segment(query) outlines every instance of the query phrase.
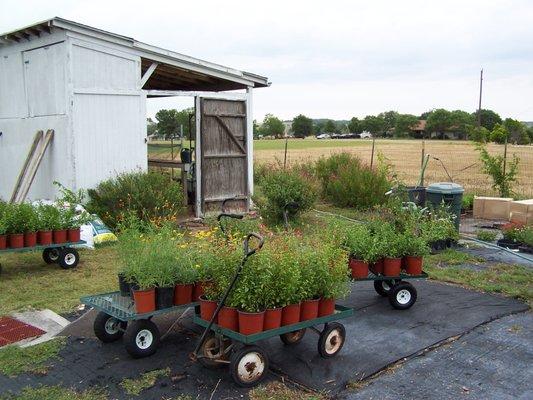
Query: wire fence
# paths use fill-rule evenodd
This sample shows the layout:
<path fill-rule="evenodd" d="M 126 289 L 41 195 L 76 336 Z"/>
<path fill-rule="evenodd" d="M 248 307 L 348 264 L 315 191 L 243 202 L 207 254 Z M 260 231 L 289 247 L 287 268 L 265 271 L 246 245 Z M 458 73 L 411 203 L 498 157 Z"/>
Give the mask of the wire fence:
<path fill-rule="evenodd" d="M 493 188 L 491 178 L 483 172 L 478 150 L 474 143 L 465 141 L 415 140 L 375 140 L 375 142 L 366 140 L 340 140 L 324 141 L 321 147 L 313 140 L 310 146 L 306 147 L 305 140 L 290 140 L 287 147 L 287 160 L 288 164 L 313 160 L 339 152 L 348 152 L 356 155 L 366 163 L 376 165 L 380 159 L 391 164 L 399 179 L 408 185 L 416 185 L 419 181 L 422 162 L 424 155 L 430 155 L 424 178 L 425 185 L 437 182 L 455 182 L 462 185 L 468 193 L 473 193 L 479 195 L 498 195 L 497 190 Z M 488 152 L 492 155 L 506 155 L 508 166 L 514 155 L 519 158 L 517 182 L 511 187 L 518 198 L 533 198 L 533 146 L 527 145 L 507 145 L 507 152 L 504 145 L 492 144 L 487 145 Z M 283 162 L 285 156 L 284 143 L 274 150 L 270 149 L 261 150 L 257 145 L 254 155 L 255 161 L 260 163 Z"/>

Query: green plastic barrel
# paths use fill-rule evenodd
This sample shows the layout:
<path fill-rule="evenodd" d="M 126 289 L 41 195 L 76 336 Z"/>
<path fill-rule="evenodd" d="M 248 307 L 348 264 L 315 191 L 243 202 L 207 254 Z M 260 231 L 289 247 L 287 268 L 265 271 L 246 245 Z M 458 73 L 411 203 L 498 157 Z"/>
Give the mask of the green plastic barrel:
<path fill-rule="evenodd" d="M 461 185 L 449 182 L 440 182 L 429 185 L 426 190 L 426 203 L 436 207 L 441 206 L 443 203 L 449 207 L 451 213 L 456 214 L 455 223 L 456 229 L 459 230 L 461 212 L 464 189 Z"/>

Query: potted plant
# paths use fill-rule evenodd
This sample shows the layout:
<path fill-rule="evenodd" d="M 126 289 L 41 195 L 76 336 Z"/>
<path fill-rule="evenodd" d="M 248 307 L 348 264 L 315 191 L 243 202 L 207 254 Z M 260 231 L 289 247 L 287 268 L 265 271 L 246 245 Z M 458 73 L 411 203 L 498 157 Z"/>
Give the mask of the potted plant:
<path fill-rule="evenodd" d="M 327 253 L 324 251 L 325 245 L 320 243 L 315 243 L 303 246 L 297 255 L 299 255 L 300 273 L 299 284 L 301 288 L 301 297 L 300 322 L 317 318 L 320 298 L 320 276 L 318 272 L 317 264 L 323 261 L 323 259 L 327 259 Z"/>
<path fill-rule="evenodd" d="M 55 216 L 57 222 L 55 227 L 52 232 L 53 242 L 56 244 L 60 244 L 68 242 L 68 233 L 67 233 L 69 226 L 70 222 L 69 220 L 70 212 L 68 208 L 65 208 L 57 206 L 56 205 L 55 209 L 57 213 L 56 218 Z"/>
<path fill-rule="evenodd" d="M 520 252 L 533 253 L 533 227 L 531 226 L 526 226 L 520 230 L 519 236 L 518 238 L 521 243 L 519 247 Z"/>
<path fill-rule="evenodd" d="M 140 314 L 151 312 L 156 310 L 156 301 L 155 288 L 156 286 L 154 270 L 154 265 L 150 264 L 148 259 L 143 266 L 133 269 L 132 274 L 135 283 L 132 287 L 132 291 L 136 312 Z"/>
<path fill-rule="evenodd" d="M 318 317 L 329 315 L 334 313 L 336 300 L 345 296 L 349 293 L 350 285 L 348 265 L 346 261 L 348 257 L 346 252 L 336 246 L 330 245 L 326 245 L 320 258 L 314 259 L 315 263 L 316 272 L 319 284 L 318 291 L 320 298 L 318 305 Z"/>
<path fill-rule="evenodd" d="M 265 310 L 263 294 L 265 293 L 263 289 L 266 283 L 267 275 L 263 273 L 262 263 L 257 259 L 251 258 L 241 272 L 235 286 L 228 306 L 238 308 L 238 325 L 240 334 L 248 335 L 258 333 L 263 331 Z"/>
<path fill-rule="evenodd" d="M 404 252 L 405 266 L 405 270 L 407 274 L 414 275 L 419 275 L 422 273 L 423 257 L 429 253 L 429 249 L 424 238 L 420 237 L 412 236 L 406 238 Z"/>
<path fill-rule="evenodd" d="M 37 241 L 39 245 L 48 245 L 53 243 L 52 231 L 55 227 L 59 225 L 58 214 L 54 206 L 40 203 L 37 207 L 38 222 L 36 227 L 37 231 Z"/>
<path fill-rule="evenodd" d="M 190 263 L 183 265 L 178 265 L 175 272 L 176 276 L 175 277 L 174 302 L 175 305 L 180 305 L 190 303 L 192 302 L 194 285 L 197 278 L 197 272 Z"/>
<path fill-rule="evenodd" d="M 368 275 L 370 262 L 374 261 L 375 257 L 374 240 L 366 226 L 362 225 L 357 225 L 346 234 L 344 246 L 348 249 L 350 255 L 349 264 L 352 274 L 352 278 L 356 279 L 361 278 L 366 278 Z"/>
<path fill-rule="evenodd" d="M 13 248 L 20 248 L 24 247 L 24 234 L 25 224 L 24 217 L 22 212 L 23 210 L 20 204 L 10 204 L 5 211 L 6 227 L 6 232 L 8 235 L 8 247 Z"/>
<path fill-rule="evenodd" d="M 524 225 L 512 222 L 504 224 L 501 228 L 503 238 L 497 241 L 497 246 L 503 247 L 514 250 L 519 248 L 520 244 L 519 237 L 523 226 Z"/>
<path fill-rule="evenodd" d="M 24 247 L 34 247 L 37 243 L 37 237 L 38 217 L 36 209 L 32 205 L 28 203 L 22 203 L 18 205 L 19 209 L 19 216 L 22 221 L 24 228 Z"/>
<path fill-rule="evenodd" d="M 383 275 L 388 276 L 393 276 L 395 277 L 400 275 L 402 259 L 404 253 L 405 235 L 399 233 L 389 224 L 385 224 L 379 234 L 381 235 L 386 247 L 385 255 L 383 265 Z"/>

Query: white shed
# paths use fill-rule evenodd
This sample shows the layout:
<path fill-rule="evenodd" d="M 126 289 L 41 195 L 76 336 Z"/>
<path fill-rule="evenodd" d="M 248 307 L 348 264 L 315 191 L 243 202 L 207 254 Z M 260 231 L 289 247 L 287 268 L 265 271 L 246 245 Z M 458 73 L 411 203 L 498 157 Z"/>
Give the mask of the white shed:
<path fill-rule="evenodd" d="M 55 131 L 51 144 L 46 152 L 27 198 L 51 198 L 56 194 L 52 182 L 56 180 L 73 189 L 93 187 L 101 181 L 122 172 L 147 168 L 146 123 L 146 97 L 189 95 L 196 98 L 197 128 L 196 136 L 197 200 L 197 214 L 201 215 L 206 203 L 230 197 L 249 199 L 253 186 L 252 161 L 252 88 L 269 86 L 267 78 L 204 61 L 140 42 L 131 38 L 108 32 L 57 17 L 0 36 L 0 198 L 9 199 L 36 132 L 51 129 Z M 217 158 L 216 169 L 226 162 L 226 169 L 242 168 L 244 185 L 223 188 L 209 197 L 204 176 L 206 167 L 212 158 Z M 225 144 L 232 142 L 238 147 L 208 155 L 201 145 L 204 134 L 217 135 L 226 132 Z M 241 137 L 236 137 L 232 124 L 238 127 L 242 124 Z M 243 165 L 235 165 L 236 160 L 243 160 Z"/>

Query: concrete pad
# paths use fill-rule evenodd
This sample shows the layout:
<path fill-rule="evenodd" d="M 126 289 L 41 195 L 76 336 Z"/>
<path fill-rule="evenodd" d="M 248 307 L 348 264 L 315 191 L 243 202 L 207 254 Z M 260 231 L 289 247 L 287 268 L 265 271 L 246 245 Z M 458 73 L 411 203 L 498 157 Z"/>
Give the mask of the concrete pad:
<path fill-rule="evenodd" d="M 19 342 L 19 347 L 27 347 L 48 341 L 54 337 L 67 326 L 69 325 L 69 321 L 49 309 L 43 310 L 21 312 L 12 314 L 13 318 L 14 318 L 27 324 L 38 328 L 46 332 L 46 333 L 37 338 L 26 340 Z"/>
<path fill-rule="evenodd" d="M 366 386 L 356 391 L 343 394 L 341 398 L 346 400 L 371 399 L 449 399 L 466 398 L 474 400 L 495 399 L 533 399 L 533 387 L 530 380 L 533 375 L 533 345 L 530 334 L 533 330 L 533 313 L 523 313 L 509 316 L 476 328 L 452 344 L 444 346 L 408 361 L 393 371 L 382 375 L 373 380 Z"/>
<path fill-rule="evenodd" d="M 281 346 L 279 340 L 265 344 L 268 349 L 273 367 L 297 382 L 314 389 L 330 391 L 334 393 L 344 388 L 347 383 L 369 376 L 396 361 L 443 340 L 470 330 L 479 325 L 508 314 L 527 310 L 528 306 L 518 300 L 476 292 L 459 287 L 427 281 L 413 281 L 418 293 L 418 301 L 410 310 L 402 311 L 392 309 L 386 298 L 379 297 L 374 291 L 372 282 L 355 282 L 352 287 L 352 295 L 343 304 L 357 309 L 353 317 L 340 321 L 346 328 L 347 340 L 341 352 L 333 359 L 322 359 L 317 352 L 317 336 L 310 331 L 301 343 L 293 347 Z"/>

